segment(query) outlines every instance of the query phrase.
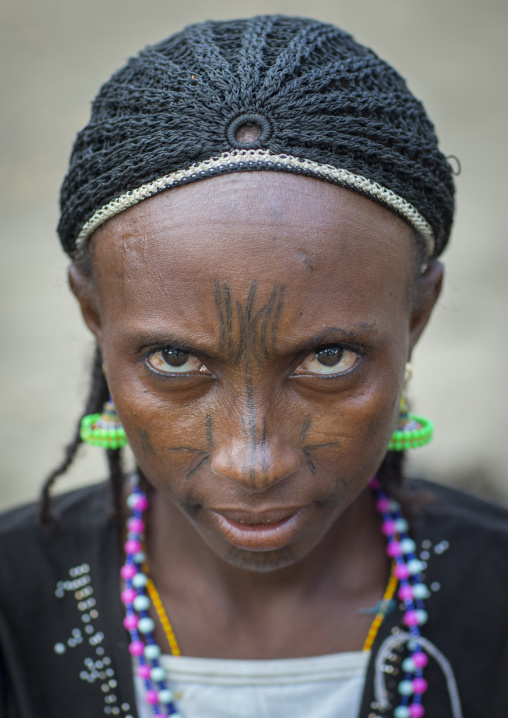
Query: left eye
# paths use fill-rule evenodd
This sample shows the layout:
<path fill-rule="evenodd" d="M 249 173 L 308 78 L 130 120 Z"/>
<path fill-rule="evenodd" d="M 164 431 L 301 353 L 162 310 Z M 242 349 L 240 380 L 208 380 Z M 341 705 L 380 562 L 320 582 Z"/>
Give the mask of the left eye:
<path fill-rule="evenodd" d="M 328 375 L 345 373 L 355 365 L 359 358 L 359 354 L 353 351 L 340 347 L 325 347 L 314 352 L 306 357 L 304 361 L 298 366 L 294 373 L 297 374 L 309 374 Z"/>
<path fill-rule="evenodd" d="M 153 352 L 146 360 L 148 365 L 157 372 L 167 374 L 185 374 L 206 371 L 206 368 L 200 360 L 194 355 L 179 349 L 171 348 L 166 348 Z"/>

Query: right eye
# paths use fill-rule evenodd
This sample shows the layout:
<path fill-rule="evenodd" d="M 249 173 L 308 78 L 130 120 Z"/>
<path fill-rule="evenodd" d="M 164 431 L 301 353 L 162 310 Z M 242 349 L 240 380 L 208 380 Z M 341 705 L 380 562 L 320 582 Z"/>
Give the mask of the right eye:
<path fill-rule="evenodd" d="M 294 372 L 295 375 L 338 376 L 346 373 L 353 368 L 360 358 L 359 354 L 346 348 L 339 346 L 320 347 L 314 352 L 305 358 L 301 365 Z"/>
<path fill-rule="evenodd" d="M 146 362 L 150 368 L 158 373 L 170 375 L 185 374 L 185 375 L 206 372 L 208 371 L 203 363 L 194 355 L 186 351 L 170 347 L 154 351 L 146 358 Z"/>

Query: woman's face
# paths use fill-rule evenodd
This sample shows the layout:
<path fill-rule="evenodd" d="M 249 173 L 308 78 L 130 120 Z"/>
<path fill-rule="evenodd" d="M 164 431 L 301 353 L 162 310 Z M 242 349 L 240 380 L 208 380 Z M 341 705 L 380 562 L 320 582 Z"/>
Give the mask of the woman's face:
<path fill-rule="evenodd" d="M 439 288 L 440 272 L 434 268 L 422 282 L 421 301 L 415 303 L 416 251 L 412 230 L 396 215 L 359 194 L 313 179 L 269 171 L 224 175 L 159 194 L 110 220 L 93 236 L 93 283 L 73 267 L 70 281 L 81 302 L 86 321 L 99 341 L 112 397 L 138 463 L 164 505 L 176 504 L 211 548 L 229 562 L 258 569 L 271 564 L 267 557 L 277 555 L 291 564 L 313 549 L 368 483 L 384 457 L 398 412 L 406 361 L 427 320 Z"/>

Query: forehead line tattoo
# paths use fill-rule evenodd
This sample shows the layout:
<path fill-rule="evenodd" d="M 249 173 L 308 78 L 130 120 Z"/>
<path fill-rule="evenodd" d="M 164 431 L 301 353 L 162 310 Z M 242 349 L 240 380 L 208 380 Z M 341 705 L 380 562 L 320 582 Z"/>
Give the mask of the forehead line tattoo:
<path fill-rule="evenodd" d="M 234 312 L 231 288 L 228 282 L 220 282 L 216 280 L 214 284 L 214 300 L 217 313 L 219 329 L 219 350 L 229 356 L 233 356 L 236 362 L 254 362 L 259 364 L 276 350 L 279 324 L 283 308 L 286 288 L 282 286 L 274 286 L 267 301 L 256 308 L 256 300 L 258 293 L 258 286 L 255 280 L 250 285 L 247 298 L 245 302 L 238 300 L 234 303 Z"/>

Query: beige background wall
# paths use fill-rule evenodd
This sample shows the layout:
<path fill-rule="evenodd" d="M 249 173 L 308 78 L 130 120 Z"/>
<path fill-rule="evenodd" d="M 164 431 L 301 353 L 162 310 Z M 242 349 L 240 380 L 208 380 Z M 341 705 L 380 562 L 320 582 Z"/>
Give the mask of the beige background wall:
<path fill-rule="evenodd" d="M 508 500 L 507 376 L 508 364 L 507 313 L 508 303 L 506 205 L 507 140 L 506 43 L 508 5 L 504 0 L 315 0 L 311 3 L 298 0 L 185 0 L 0 0 L 0 253 L 2 314 L 1 347 L 0 506 L 8 506 L 34 497 L 45 474 L 59 461 L 63 445 L 70 437 L 85 394 L 91 345 L 66 286 L 66 261 L 56 241 L 57 195 L 74 135 L 87 120 L 89 103 L 101 83 L 143 45 L 159 40 L 193 21 L 235 17 L 267 12 L 308 15 L 339 24 L 395 65 L 424 102 L 439 131 L 443 151 L 460 157 L 463 170 L 458 179 L 458 210 L 452 246 L 445 256 L 447 286 L 432 325 L 416 354 L 412 395 L 417 409 L 436 419 L 436 440 L 414 456 L 412 471 Z M 101 457 L 86 448 L 61 488 L 76 486 L 105 475 Z"/>

